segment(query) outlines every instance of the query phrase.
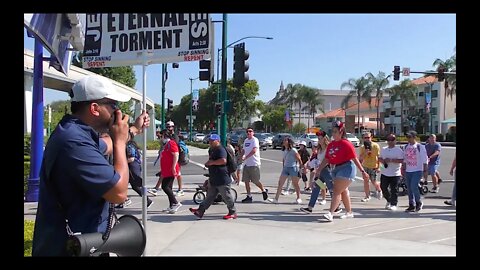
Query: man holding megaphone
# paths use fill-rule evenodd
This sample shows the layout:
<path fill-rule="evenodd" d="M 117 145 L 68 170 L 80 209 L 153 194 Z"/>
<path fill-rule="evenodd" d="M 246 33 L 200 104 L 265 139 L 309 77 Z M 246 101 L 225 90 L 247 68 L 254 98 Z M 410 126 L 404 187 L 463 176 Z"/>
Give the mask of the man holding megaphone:
<path fill-rule="evenodd" d="M 129 128 L 128 121 L 128 115 L 122 115 L 117 102 L 124 102 L 131 100 L 129 96 L 117 92 L 109 79 L 96 75 L 85 77 L 74 84 L 70 93 L 72 115 L 65 115 L 51 135 L 45 148 L 40 175 L 39 199 L 34 231 L 32 256 L 69 256 L 67 249 L 67 240 L 74 234 L 105 233 L 111 222 L 112 211 L 109 203 L 120 204 L 126 200 L 129 180 L 129 174 L 125 148 L 128 140 L 148 127 L 150 122 L 149 115 L 145 111 L 137 118 L 134 125 Z M 113 166 L 108 162 L 104 155 L 113 154 Z M 108 132 L 109 136 L 102 137 L 98 134 Z"/>

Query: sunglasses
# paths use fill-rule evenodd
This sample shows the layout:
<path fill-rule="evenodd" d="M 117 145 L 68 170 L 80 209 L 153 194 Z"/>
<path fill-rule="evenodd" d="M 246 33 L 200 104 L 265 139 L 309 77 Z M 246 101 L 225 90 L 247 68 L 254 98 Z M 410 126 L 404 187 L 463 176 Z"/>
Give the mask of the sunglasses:
<path fill-rule="evenodd" d="M 364 137 L 364 139 L 370 139 L 370 137 Z"/>
<path fill-rule="evenodd" d="M 254 131 L 252 130 L 247 130 L 248 133 L 252 133 Z"/>
<path fill-rule="evenodd" d="M 100 101 L 95 103 L 105 105 L 110 105 L 113 110 L 115 110 L 119 109 L 119 105 L 118 102 L 114 101 Z"/>

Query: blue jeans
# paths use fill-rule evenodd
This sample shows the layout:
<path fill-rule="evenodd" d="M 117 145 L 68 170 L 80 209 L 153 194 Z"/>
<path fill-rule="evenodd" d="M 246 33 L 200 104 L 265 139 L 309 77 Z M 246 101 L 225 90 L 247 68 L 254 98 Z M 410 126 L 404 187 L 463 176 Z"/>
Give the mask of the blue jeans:
<path fill-rule="evenodd" d="M 415 206 L 416 204 L 421 202 L 420 196 L 420 192 L 418 186 L 422 176 L 423 172 L 421 171 L 417 171 L 413 172 L 406 172 L 405 174 L 406 182 L 408 193 L 409 205 L 411 205 Z"/>
<path fill-rule="evenodd" d="M 328 168 L 325 168 L 321 171 L 320 176 L 320 180 L 326 184 L 331 196 L 333 196 L 333 186 L 332 177 Z M 321 190 L 319 186 L 314 182 L 310 199 L 308 206 L 313 208 L 318 198 L 319 194 Z"/>

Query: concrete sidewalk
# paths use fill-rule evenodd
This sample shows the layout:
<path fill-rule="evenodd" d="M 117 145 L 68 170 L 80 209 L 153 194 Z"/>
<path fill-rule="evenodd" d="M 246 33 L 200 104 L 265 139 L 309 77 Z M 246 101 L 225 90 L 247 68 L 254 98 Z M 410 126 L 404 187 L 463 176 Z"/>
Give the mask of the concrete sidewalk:
<path fill-rule="evenodd" d="M 280 196 L 280 203 L 276 205 L 264 202 L 257 188 L 253 188 L 254 203 L 243 204 L 239 201 L 245 197 L 245 190 L 243 186 L 234 186 L 238 193 L 236 205 L 239 217 L 235 220 L 223 220 L 222 216 L 228 212 L 226 206 L 222 203 L 210 207 L 202 220 L 198 220 L 187 208 L 198 207 L 193 201 L 196 184 L 202 183 L 205 178 L 201 176 L 185 175 L 183 180 L 194 184 L 185 184 L 185 196 L 177 198 L 183 205 L 175 215 L 168 214 L 161 211 L 168 206 L 168 200 L 165 194 L 153 197 L 154 204 L 148 211 L 146 256 L 224 255 L 249 256 L 266 256 L 293 255 L 298 256 L 321 255 L 345 256 L 343 255 L 390 256 L 408 255 L 417 256 L 456 256 L 456 210 L 443 204 L 445 198 L 424 198 L 424 209 L 419 213 L 407 213 L 403 211 L 408 205 L 407 196 L 399 197 L 399 211 L 393 212 L 384 209 L 385 200 L 374 199 L 362 204 L 363 192 L 353 190 L 361 190 L 361 183 L 354 183 L 350 191 L 355 218 L 342 220 L 336 217 L 332 223 L 324 221 L 322 217 L 329 205 L 316 205 L 313 214 L 306 214 L 298 210 L 308 203 L 309 193 L 303 193 L 301 197 L 303 201 L 302 205 L 294 204 L 295 195 Z M 117 215 L 132 214 L 141 219 L 142 206 L 140 197 L 129 189 L 129 196 L 133 202 L 129 207 L 117 211 Z M 24 219 L 35 219 L 36 203 L 24 203 Z M 270 196 L 274 196 L 275 187 L 268 187 Z M 156 177 L 149 177 L 148 183 L 156 182 Z"/>

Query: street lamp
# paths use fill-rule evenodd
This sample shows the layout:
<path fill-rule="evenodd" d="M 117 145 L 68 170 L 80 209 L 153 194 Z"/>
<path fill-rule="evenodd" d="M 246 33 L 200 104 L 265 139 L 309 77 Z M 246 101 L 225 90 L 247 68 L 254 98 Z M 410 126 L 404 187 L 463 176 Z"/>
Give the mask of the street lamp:
<path fill-rule="evenodd" d="M 247 36 L 233 42 L 226 46 L 225 48 L 230 48 L 237 43 L 243 40 L 248 39 L 252 39 L 256 38 L 259 39 L 263 39 L 272 40 L 273 38 L 274 37 L 254 36 Z M 218 48 L 217 51 L 217 82 L 221 79 L 219 78 L 220 74 L 220 70 L 219 72 L 220 66 L 220 52 L 221 52 L 223 48 Z M 220 92 L 218 84 L 217 86 L 217 103 L 221 102 L 220 101 Z M 217 126 L 216 124 L 217 132 L 221 131 L 220 130 L 219 125 L 221 116 L 218 116 L 217 119 Z M 226 98 L 227 97 L 224 97 L 224 101 Z"/>
<path fill-rule="evenodd" d="M 193 118 L 192 120 L 193 102 L 193 81 L 199 79 L 199 77 L 195 78 L 189 78 L 191 86 L 191 99 L 190 110 L 189 127 L 189 141 L 192 141 L 192 126 Z"/>

